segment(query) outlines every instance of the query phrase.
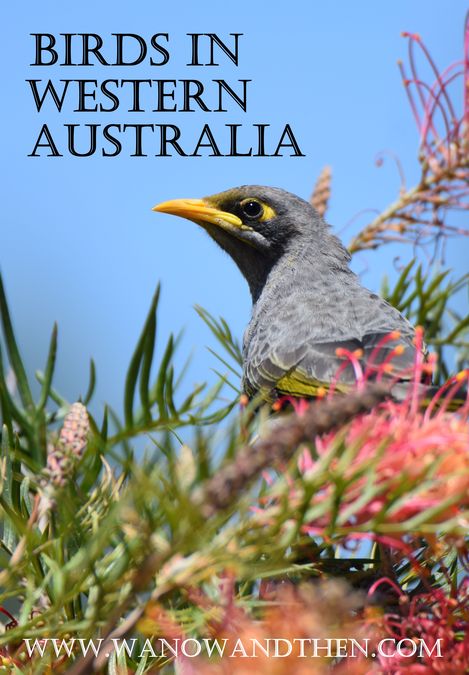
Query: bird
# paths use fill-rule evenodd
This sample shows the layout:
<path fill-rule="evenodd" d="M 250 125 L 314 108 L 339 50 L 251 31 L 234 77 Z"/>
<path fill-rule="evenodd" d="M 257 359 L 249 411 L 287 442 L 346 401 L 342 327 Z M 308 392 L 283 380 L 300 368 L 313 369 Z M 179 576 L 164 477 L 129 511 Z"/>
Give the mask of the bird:
<path fill-rule="evenodd" d="M 391 395 L 398 400 L 404 399 L 411 378 L 417 351 L 426 353 L 425 344 L 416 345 L 414 327 L 397 309 L 380 296 L 366 288 L 350 267 L 351 255 L 323 218 L 310 203 L 284 189 L 255 185 L 243 185 L 200 199 L 176 199 L 160 203 L 152 210 L 186 218 L 201 226 L 210 236 L 235 262 L 248 284 L 252 299 L 252 315 L 243 337 L 243 390 L 250 399 L 259 396 L 267 400 L 283 397 L 310 398 L 321 396 L 332 387 L 346 393 L 356 382 L 355 358 L 361 368 L 378 371 L 380 364 L 388 364 L 381 372 L 392 373 Z M 356 355 L 344 363 L 344 354 Z"/>

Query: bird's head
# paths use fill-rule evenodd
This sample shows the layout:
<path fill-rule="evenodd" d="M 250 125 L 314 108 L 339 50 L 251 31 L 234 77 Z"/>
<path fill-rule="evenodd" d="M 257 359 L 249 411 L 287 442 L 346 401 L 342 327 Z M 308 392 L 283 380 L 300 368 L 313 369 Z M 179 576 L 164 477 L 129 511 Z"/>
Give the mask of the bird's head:
<path fill-rule="evenodd" d="M 257 296 L 273 266 L 282 258 L 287 251 L 297 252 L 303 247 L 315 242 L 319 247 L 324 236 L 328 236 L 328 227 L 310 204 L 297 196 L 278 188 L 251 185 L 238 187 L 201 199 L 178 199 L 164 202 L 155 206 L 152 210 L 183 217 L 193 221 L 205 229 L 212 238 L 233 258 L 248 282 L 253 298 Z"/>

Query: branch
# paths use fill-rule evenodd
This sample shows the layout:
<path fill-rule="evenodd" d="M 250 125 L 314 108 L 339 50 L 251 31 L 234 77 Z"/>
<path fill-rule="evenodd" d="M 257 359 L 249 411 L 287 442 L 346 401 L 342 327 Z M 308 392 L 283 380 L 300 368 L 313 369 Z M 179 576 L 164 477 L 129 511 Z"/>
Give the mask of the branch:
<path fill-rule="evenodd" d="M 324 434 L 344 424 L 357 415 L 368 411 L 389 396 L 389 388 L 382 384 L 372 384 L 363 391 L 357 391 L 344 396 L 325 401 L 319 401 L 310 405 L 303 415 L 292 414 L 284 421 L 275 424 L 273 429 L 268 436 L 251 445 L 247 445 L 240 449 L 234 461 L 221 469 L 195 496 L 195 500 L 206 519 L 229 507 L 240 493 L 265 469 L 275 463 L 288 461 L 301 443 L 310 442 L 317 436 Z"/>

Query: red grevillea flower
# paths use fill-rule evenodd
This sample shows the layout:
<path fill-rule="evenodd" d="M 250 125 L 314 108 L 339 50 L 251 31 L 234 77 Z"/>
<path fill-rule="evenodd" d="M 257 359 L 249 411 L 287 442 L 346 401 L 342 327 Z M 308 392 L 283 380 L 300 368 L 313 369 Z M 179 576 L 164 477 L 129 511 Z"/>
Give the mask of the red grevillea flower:
<path fill-rule="evenodd" d="M 462 675 L 469 671 L 469 578 L 464 579 L 449 595 L 441 589 L 432 589 L 428 592 L 411 596 L 406 594 L 397 584 L 386 578 L 382 578 L 369 589 L 370 596 L 381 586 L 388 586 L 397 593 L 399 600 L 399 610 L 395 613 L 386 613 L 377 619 L 370 616 L 369 622 L 377 628 L 381 636 L 383 631 L 390 639 L 388 652 L 384 646 L 388 643 L 381 638 L 382 650 L 387 656 L 378 656 L 378 661 L 381 667 L 379 672 L 397 675 L 432 675 L 438 673 L 446 675 Z M 415 649 L 424 642 L 426 649 Z M 395 645 L 400 643 L 403 650 L 396 650 Z"/>
<path fill-rule="evenodd" d="M 464 371 L 448 381 L 436 394 L 430 402 L 423 405 L 424 388 L 419 384 L 429 367 L 418 349 L 413 377 L 409 384 L 407 397 L 403 402 L 387 401 L 366 415 L 356 417 L 344 430 L 316 439 L 314 451 L 304 449 L 298 466 L 309 480 L 314 480 L 316 472 L 323 471 L 325 457 L 331 457 L 329 468 L 330 480 L 324 480 L 313 497 L 311 513 L 316 515 L 305 529 L 312 534 L 349 533 L 356 528 L 363 531 L 366 524 L 372 531 L 394 533 L 400 536 L 410 531 L 414 533 L 435 531 L 437 524 L 451 521 L 451 530 L 457 531 L 467 525 L 467 510 L 469 506 L 469 439 L 468 402 L 455 412 L 447 412 L 456 393 L 467 378 L 468 372 Z M 357 386 L 363 386 L 366 373 L 358 381 Z M 423 335 L 417 331 L 417 342 Z M 336 508 L 326 508 L 334 503 Z"/>

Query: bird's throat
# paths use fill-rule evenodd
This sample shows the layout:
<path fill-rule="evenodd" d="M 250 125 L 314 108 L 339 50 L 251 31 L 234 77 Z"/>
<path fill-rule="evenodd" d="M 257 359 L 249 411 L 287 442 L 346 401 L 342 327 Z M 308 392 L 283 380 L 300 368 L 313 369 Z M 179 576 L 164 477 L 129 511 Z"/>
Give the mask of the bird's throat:
<path fill-rule="evenodd" d="M 204 228 L 211 237 L 217 242 L 219 246 L 229 254 L 238 267 L 248 284 L 253 303 L 255 303 L 259 297 L 276 262 L 276 258 L 272 256 L 268 249 L 264 250 L 257 248 L 214 225 L 204 224 Z"/>

